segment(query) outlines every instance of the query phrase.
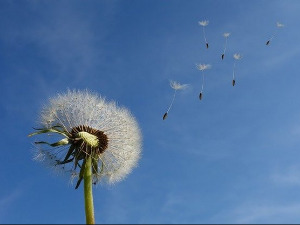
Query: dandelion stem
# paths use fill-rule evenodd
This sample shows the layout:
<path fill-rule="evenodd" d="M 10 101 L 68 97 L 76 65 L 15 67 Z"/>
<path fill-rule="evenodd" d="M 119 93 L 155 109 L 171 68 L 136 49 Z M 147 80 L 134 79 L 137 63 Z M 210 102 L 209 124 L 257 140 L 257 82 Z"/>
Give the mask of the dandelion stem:
<path fill-rule="evenodd" d="M 92 190 L 92 173 L 91 169 L 92 165 L 92 158 L 90 154 L 86 160 L 84 171 L 84 190 L 85 206 L 86 220 L 86 224 L 95 224 L 94 213 L 93 197 Z"/>

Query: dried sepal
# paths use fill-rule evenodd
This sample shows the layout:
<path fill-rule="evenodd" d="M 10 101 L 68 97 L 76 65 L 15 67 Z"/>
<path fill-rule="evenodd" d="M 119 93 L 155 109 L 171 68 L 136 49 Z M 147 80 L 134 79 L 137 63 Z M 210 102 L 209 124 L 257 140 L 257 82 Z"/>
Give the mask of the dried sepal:
<path fill-rule="evenodd" d="M 68 138 L 64 138 L 59 141 L 51 144 L 47 142 L 43 141 L 36 141 L 35 144 L 46 144 L 52 147 L 62 146 L 65 145 L 69 144 L 69 140 Z"/>
<path fill-rule="evenodd" d="M 68 132 L 60 129 L 56 129 L 56 127 L 62 128 L 59 126 L 54 126 L 50 128 L 34 128 L 34 129 L 39 131 L 35 132 L 34 132 L 28 135 L 28 137 L 30 137 L 38 134 L 49 133 L 57 133 L 62 135 L 66 137 L 69 137 Z"/>

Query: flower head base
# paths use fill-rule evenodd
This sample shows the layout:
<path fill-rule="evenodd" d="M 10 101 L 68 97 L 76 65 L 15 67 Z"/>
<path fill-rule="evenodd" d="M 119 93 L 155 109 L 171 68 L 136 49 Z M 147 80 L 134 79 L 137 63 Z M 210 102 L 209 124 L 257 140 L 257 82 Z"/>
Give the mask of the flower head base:
<path fill-rule="evenodd" d="M 209 22 L 208 20 L 205 20 L 197 22 L 200 23 L 198 24 L 202 26 L 206 26 L 210 23 Z"/>
<path fill-rule="evenodd" d="M 77 133 L 77 136 L 82 139 L 83 143 L 87 143 L 85 144 L 94 148 L 98 147 L 99 145 L 99 141 L 98 137 L 94 135 L 84 131 L 82 131 Z"/>
<path fill-rule="evenodd" d="M 226 38 L 228 38 L 230 35 L 230 33 L 225 33 L 222 35 Z"/>
<path fill-rule="evenodd" d="M 63 95 L 59 95 L 55 98 L 51 99 L 51 103 L 42 110 L 40 124 L 42 128 L 36 129 L 37 131 L 29 135 L 30 136 L 41 134 L 51 134 L 64 137 L 60 140 L 53 143 L 42 141 L 35 142 L 39 147 L 36 154 L 37 158 L 45 162 L 49 162 L 51 166 L 57 167 L 61 167 L 66 171 L 70 173 L 71 177 L 78 177 L 76 188 L 78 188 L 83 177 L 84 164 L 89 155 L 92 159 L 92 172 L 94 185 L 101 181 L 109 183 L 114 183 L 123 179 L 135 167 L 140 156 L 141 148 L 141 137 L 138 125 L 134 118 L 127 109 L 117 107 L 114 102 L 107 103 L 101 96 L 91 94 L 87 91 L 69 91 Z M 46 145 L 54 148 L 45 148 Z"/>
<path fill-rule="evenodd" d="M 209 64 L 196 64 L 197 69 L 201 71 L 203 71 L 211 68 L 211 65 Z"/>
<path fill-rule="evenodd" d="M 234 59 L 239 60 L 242 58 L 242 55 L 238 53 L 236 53 L 233 55 Z"/>
<path fill-rule="evenodd" d="M 175 81 L 170 81 L 170 85 L 172 89 L 177 90 L 182 90 L 187 88 L 188 86 L 188 84 L 181 84 Z"/>

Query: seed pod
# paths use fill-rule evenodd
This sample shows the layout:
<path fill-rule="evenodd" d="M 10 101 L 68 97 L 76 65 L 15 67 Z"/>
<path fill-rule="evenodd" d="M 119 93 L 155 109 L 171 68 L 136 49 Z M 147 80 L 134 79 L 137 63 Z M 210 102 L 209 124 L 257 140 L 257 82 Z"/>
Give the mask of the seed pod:
<path fill-rule="evenodd" d="M 167 117 L 168 113 L 166 112 L 163 116 L 163 119 L 164 121 Z"/>

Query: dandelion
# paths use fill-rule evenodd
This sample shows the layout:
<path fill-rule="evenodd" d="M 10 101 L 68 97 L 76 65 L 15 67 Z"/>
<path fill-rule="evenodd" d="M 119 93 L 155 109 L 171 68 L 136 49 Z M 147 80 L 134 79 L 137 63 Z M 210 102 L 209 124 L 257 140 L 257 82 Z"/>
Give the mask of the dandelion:
<path fill-rule="evenodd" d="M 234 62 L 233 69 L 233 76 L 232 85 L 235 86 L 235 69 L 236 61 L 241 59 L 242 58 L 241 54 L 237 53 L 236 52 L 233 56 L 235 60 Z"/>
<path fill-rule="evenodd" d="M 205 32 L 205 28 L 209 23 L 209 21 L 207 20 L 203 20 L 205 21 L 200 21 L 198 22 L 200 26 L 201 25 L 203 27 L 203 31 L 204 39 L 206 44 L 206 48 L 210 47 L 209 46 L 208 42 L 207 41 Z"/>
<path fill-rule="evenodd" d="M 49 104 L 44 107 L 40 116 L 40 128 L 35 128 L 36 131 L 28 136 L 41 135 L 50 140 L 34 142 L 37 146 L 35 159 L 42 161 L 55 168 L 61 168 L 72 178 L 77 178 L 76 190 L 83 179 L 84 182 L 84 189 L 86 220 L 87 223 L 95 223 L 92 190 L 92 184 L 96 184 L 100 182 L 111 184 L 120 181 L 126 177 L 137 164 L 140 157 L 141 147 L 141 136 L 139 127 L 135 119 L 127 109 L 119 107 L 113 102 L 108 102 L 102 97 L 87 91 L 76 91 L 74 90 L 57 96 L 51 99 Z M 55 140 L 57 141 L 53 143 L 47 142 Z"/>
<path fill-rule="evenodd" d="M 281 23 L 279 22 L 277 22 L 276 25 L 277 28 L 274 33 L 271 37 L 266 43 L 266 45 L 269 45 L 271 41 L 275 36 L 277 34 L 278 30 L 279 29 L 285 26 Z"/>
<path fill-rule="evenodd" d="M 211 65 L 209 64 L 196 64 L 197 69 L 199 69 L 202 73 L 202 85 L 201 90 L 199 95 L 199 99 L 202 100 L 204 87 L 204 80 L 205 82 L 204 74 L 204 70 L 210 69 L 211 67 Z"/>
<path fill-rule="evenodd" d="M 168 113 L 170 110 L 174 102 L 177 90 L 181 90 L 185 89 L 188 85 L 189 84 L 181 84 L 175 81 L 170 81 L 170 85 L 173 90 L 174 88 L 174 92 L 172 100 L 170 105 L 166 112 L 163 116 L 163 120 L 165 120 L 167 118 L 168 114 Z"/>
<path fill-rule="evenodd" d="M 222 60 L 224 59 L 225 53 L 227 46 L 227 40 L 230 35 L 230 33 L 224 33 L 223 35 L 225 38 L 225 43 L 223 53 L 221 56 Z"/>

